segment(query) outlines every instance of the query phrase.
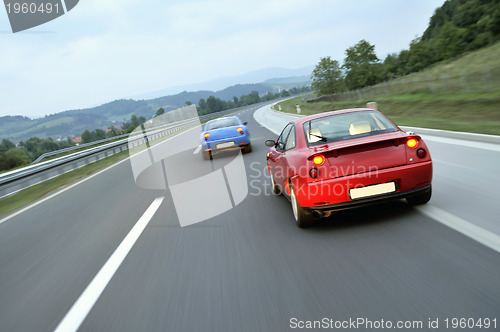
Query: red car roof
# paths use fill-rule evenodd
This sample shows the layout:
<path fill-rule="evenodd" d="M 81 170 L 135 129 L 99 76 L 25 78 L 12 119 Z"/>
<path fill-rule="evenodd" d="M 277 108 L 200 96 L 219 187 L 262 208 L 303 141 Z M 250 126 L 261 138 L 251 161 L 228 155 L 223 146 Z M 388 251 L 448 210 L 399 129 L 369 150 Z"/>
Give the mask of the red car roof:
<path fill-rule="evenodd" d="M 311 120 L 312 120 L 328 116 L 336 115 L 340 114 L 356 112 L 365 111 L 374 111 L 382 114 L 382 113 L 374 109 L 366 108 L 352 108 L 350 109 L 343 109 L 320 113 L 302 117 L 292 121 L 293 122 L 300 125 Z"/>

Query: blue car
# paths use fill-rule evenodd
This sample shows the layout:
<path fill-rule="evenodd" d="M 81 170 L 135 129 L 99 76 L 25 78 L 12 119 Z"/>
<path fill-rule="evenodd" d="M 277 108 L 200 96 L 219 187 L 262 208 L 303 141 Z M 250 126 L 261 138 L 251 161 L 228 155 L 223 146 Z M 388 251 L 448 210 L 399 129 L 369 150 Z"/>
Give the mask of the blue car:
<path fill-rule="evenodd" d="M 237 116 L 229 116 L 208 121 L 205 125 L 200 138 L 202 150 L 202 155 L 205 160 L 210 159 L 210 156 L 220 152 L 241 149 L 243 153 L 251 152 L 252 149 L 250 141 L 250 137 L 246 126 L 247 122 L 242 122 Z"/>

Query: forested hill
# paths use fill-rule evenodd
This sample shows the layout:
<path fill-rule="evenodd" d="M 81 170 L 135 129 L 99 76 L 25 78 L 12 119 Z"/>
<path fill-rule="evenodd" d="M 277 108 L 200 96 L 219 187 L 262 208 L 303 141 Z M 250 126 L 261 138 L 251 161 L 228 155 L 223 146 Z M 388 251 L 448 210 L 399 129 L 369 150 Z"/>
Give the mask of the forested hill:
<path fill-rule="evenodd" d="M 422 41 L 434 44 L 438 50 L 446 45 L 449 49 L 442 49 L 441 51 L 447 51 L 452 50 L 457 52 L 474 50 L 488 45 L 497 40 L 500 33 L 500 0 L 448 0 L 439 8 L 435 12 L 431 18 L 429 25 L 423 34 Z M 441 56 L 446 55 L 442 53 Z"/>
<path fill-rule="evenodd" d="M 429 25 L 420 37 L 412 41 L 409 48 L 394 56 L 399 64 L 396 74 L 400 75 L 418 71 L 436 62 L 453 58 L 466 52 L 475 50 L 492 44 L 500 40 L 500 0 L 447 0 L 441 7 L 437 8 L 430 20 Z M 396 62 L 392 57 L 391 61 Z"/>
<path fill-rule="evenodd" d="M 171 107 L 176 108 L 185 105 L 186 101 L 188 101 L 197 105 L 200 99 L 206 99 L 211 96 L 213 96 L 222 100 L 232 100 L 234 96 L 238 97 L 249 93 L 256 90 L 260 94 L 264 94 L 269 91 L 274 93 L 276 89 L 267 84 L 238 84 L 216 92 L 212 91 L 182 92 L 178 94 L 170 96 L 161 97 L 149 100 L 148 103 L 155 107 Z"/>

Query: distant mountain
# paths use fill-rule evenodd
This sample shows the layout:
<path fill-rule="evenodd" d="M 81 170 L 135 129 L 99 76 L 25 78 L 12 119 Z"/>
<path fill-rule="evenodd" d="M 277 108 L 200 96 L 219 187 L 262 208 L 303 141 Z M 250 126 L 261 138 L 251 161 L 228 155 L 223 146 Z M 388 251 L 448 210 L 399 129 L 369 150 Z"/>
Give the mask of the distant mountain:
<path fill-rule="evenodd" d="M 248 94 L 253 91 L 257 91 L 261 95 L 266 93 L 269 91 L 275 93 L 280 89 L 271 85 L 263 84 L 238 84 L 219 91 L 205 91 L 188 92 L 184 91 L 176 95 L 166 96 L 148 100 L 149 104 L 157 108 L 162 107 L 166 109 L 169 108 L 177 108 L 185 105 L 186 101 L 190 102 L 197 105 L 200 99 L 206 99 L 211 96 L 227 101 L 232 100 L 234 96 L 239 97 L 242 95 Z"/>
<path fill-rule="evenodd" d="M 281 78 L 275 78 L 269 79 L 263 82 L 263 84 L 281 84 L 279 85 L 287 84 L 308 83 L 312 82 L 310 76 L 312 75 L 306 75 L 302 76 L 287 77 Z"/>
<path fill-rule="evenodd" d="M 183 91 L 192 91 L 205 90 L 218 91 L 234 85 L 240 84 L 243 82 L 248 84 L 265 82 L 268 80 L 277 78 L 300 77 L 300 76 L 309 78 L 315 66 L 313 65 L 308 66 L 296 69 L 290 69 L 278 67 L 274 67 L 258 70 L 235 76 L 224 77 L 204 82 L 168 88 L 156 91 L 154 91 L 131 97 L 131 98 L 136 100 L 143 99 L 152 99 L 167 95 L 171 95 L 179 93 Z"/>
<path fill-rule="evenodd" d="M 129 120 L 132 114 L 150 119 L 161 106 L 168 111 L 184 106 L 189 102 L 197 105 L 200 99 L 207 99 L 210 95 L 223 100 L 232 100 L 234 96 L 239 97 L 255 91 L 262 95 L 268 92 L 276 93 L 284 89 L 289 89 L 310 84 L 309 76 L 295 76 L 291 77 L 267 79 L 264 83 L 236 84 L 217 91 L 203 90 L 192 92 L 184 91 L 176 94 L 163 96 L 146 100 L 123 99 L 110 102 L 93 108 L 70 110 L 35 119 L 19 116 L 12 116 L 0 117 L 0 139 L 6 138 L 14 142 L 24 141 L 32 137 L 46 138 L 51 137 L 56 140 L 68 137 L 79 137 L 84 130 L 105 129 L 112 125 L 119 125 Z M 254 72 L 255 79 L 264 73 Z M 279 68 L 274 72 L 279 74 Z M 289 72 L 287 69 L 281 72 Z"/>

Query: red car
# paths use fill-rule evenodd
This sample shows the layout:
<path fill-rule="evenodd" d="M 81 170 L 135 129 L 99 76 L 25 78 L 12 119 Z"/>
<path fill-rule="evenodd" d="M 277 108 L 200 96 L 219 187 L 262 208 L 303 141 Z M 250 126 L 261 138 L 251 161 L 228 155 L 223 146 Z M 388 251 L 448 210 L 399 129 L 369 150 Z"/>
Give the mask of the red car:
<path fill-rule="evenodd" d="M 392 199 L 406 198 L 409 204 L 425 204 L 431 199 L 432 161 L 428 148 L 420 136 L 402 131 L 399 127 L 381 113 L 373 109 L 347 109 L 318 114 L 297 119 L 287 124 L 276 141 L 267 139 L 266 144 L 270 148 L 266 158 L 274 194 L 283 193 L 290 199 L 295 220 L 299 227 L 309 226 L 316 219 L 329 216 L 333 211 L 351 208 Z"/>

